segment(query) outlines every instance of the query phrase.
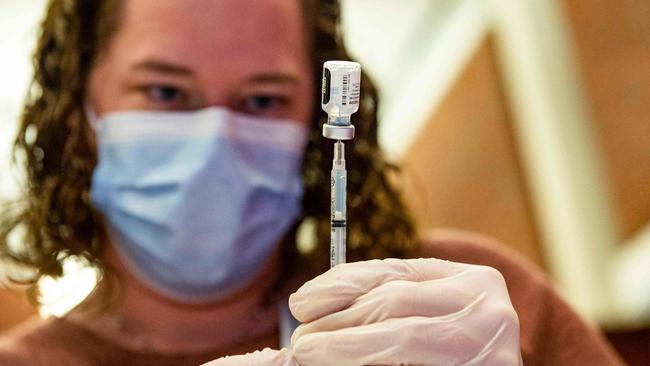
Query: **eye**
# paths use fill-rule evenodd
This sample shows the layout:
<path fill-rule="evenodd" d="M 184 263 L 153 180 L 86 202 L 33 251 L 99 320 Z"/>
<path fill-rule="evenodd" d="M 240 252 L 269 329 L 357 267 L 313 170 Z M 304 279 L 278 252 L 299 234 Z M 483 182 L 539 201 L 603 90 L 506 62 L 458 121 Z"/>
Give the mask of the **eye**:
<path fill-rule="evenodd" d="M 155 106 L 160 108 L 173 109 L 182 109 L 191 107 L 188 105 L 189 99 L 189 94 L 182 89 L 173 85 L 157 84 L 151 84 L 149 85 L 145 85 L 139 88 L 147 100 Z"/>
<path fill-rule="evenodd" d="M 290 102 L 289 102 L 288 98 L 282 95 L 261 94 L 259 95 L 254 95 L 243 98 L 239 108 L 242 112 L 255 115 L 269 115 L 280 116 L 286 112 L 289 107 Z"/>
<path fill-rule="evenodd" d="M 162 85 L 155 85 L 147 87 L 147 94 L 151 100 L 160 103 L 166 103 L 170 102 L 175 101 L 181 96 L 182 92 L 177 88 L 172 86 Z"/>

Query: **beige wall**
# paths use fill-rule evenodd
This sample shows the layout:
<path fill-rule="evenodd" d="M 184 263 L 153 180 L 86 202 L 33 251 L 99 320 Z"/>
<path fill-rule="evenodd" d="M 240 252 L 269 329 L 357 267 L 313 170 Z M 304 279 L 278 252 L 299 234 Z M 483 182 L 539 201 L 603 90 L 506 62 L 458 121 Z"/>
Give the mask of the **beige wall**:
<path fill-rule="evenodd" d="M 407 200 L 414 210 L 422 227 L 451 226 L 480 231 L 492 235 L 518 250 L 538 264 L 543 264 L 536 227 L 512 134 L 508 103 L 505 99 L 491 41 L 487 39 L 476 53 L 458 81 L 439 107 L 427 120 L 426 126 L 403 158 L 407 180 Z M 625 239 L 650 221 L 650 71 L 650 1 L 563 0 L 564 10 L 568 15 L 578 54 L 578 61 L 599 146 L 602 150 L 615 216 Z"/>
<path fill-rule="evenodd" d="M 405 155 L 402 162 L 407 183 L 405 187 L 406 199 L 413 210 L 421 228 L 447 226 L 482 232 L 493 236 L 523 253 L 534 262 L 542 264 L 538 241 L 527 198 L 526 185 L 522 175 L 511 130 L 507 106 L 501 88 L 491 42 L 488 38 L 482 44 L 451 91 L 428 121 L 421 133 Z"/>
<path fill-rule="evenodd" d="M 628 0 L 564 0 L 562 2 L 571 22 L 583 78 L 589 100 L 594 123 L 603 152 L 617 219 L 623 234 L 626 238 L 650 221 L 650 1 Z"/>

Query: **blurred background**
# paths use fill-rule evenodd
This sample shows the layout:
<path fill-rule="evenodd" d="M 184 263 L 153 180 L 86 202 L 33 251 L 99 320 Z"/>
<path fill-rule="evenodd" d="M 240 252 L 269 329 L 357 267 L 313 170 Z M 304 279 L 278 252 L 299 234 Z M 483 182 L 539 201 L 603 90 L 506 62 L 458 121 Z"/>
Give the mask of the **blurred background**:
<path fill-rule="evenodd" d="M 406 198 L 424 235 L 431 228 L 452 227 L 477 231 L 496 237 L 544 269 L 568 301 L 589 321 L 602 328 L 631 365 L 650 365 L 650 120 L 650 0 L 342 0 L 347 46 L 379 85 L 382 99 L 380 141 L 390 158 L 402 164 Z M 0 199 L 17 195 L 20 177 L 9 175 L 9 149 L 30 75 L 30 56 L 45 0 L 1 0 L 0 9 Z M 71 262 L 66 280 L 43 283 L 46 305 L 40 315 L 61 314 L 91 289 L 95 274 Z M 0 289 L 0 332 L 35 312 L 18 289 Z"/>

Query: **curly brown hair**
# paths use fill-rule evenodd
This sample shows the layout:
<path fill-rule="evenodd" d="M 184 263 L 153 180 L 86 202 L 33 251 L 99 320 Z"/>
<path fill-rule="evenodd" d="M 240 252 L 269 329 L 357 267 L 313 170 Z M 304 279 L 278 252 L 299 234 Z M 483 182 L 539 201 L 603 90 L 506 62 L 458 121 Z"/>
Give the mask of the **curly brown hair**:
<path fill-rule="evenodd" d="M 118 25 L 120 0 L 52 0 L 44 20 L 33 61 L 34 78 L 26 100 L 19 130 L 14 146 L 14 162 L 27 173 L 25 191 L 21 200 L 5 204 L 0 214 L 0 258 L 30 270 L 30 275 L 22 281 L 34 285 L 44 276 L 61 277 L 63 261 L 70 257 L 84 258 L 93 266 L 105 271 L 100 256 L 104 242 L 100 222 L 90 203 L 89 190 L 97 158 L 95 148 L 88 137 L 91 132 L 84 111 L 84 100 L 87 91 L 88 77 L 95 61 Z M 357 137 L 348 150 L 349 223 L 348 236 L 348 258 L 353 261 L 373 258 L 406 256 L 417 248 L 418 243 L 412 221 L 399 196 L 394 179 L 397 168 L 384 159 L 377 142 L 377 93 L 371 81 L 363 75 L 360 109 L 355 122 Z M 324 116 L 320 108 L 320 86 L 314 90 L 310 138 L 303 164 L 305 191 L 302 220 L 309 219 L 316 223 L 316 248 L 309 253 L 299 253 L 296 247 L 295 228 L 285 238 L 285 259 L 294 262 L 284 268 L 297 268 L 298 264 L 307 264 L 312 271 L 321 272 L 328 268 L 330 222 L 329 217 L 330 194 L 329 185 L 333 143 L 323 138 L 320 131 Z M 323 61 L 335 59 L 350 59 L 343 45 L 340 30 L 340 8 L 337 0 L 303 0 L 307 30 L 310 34 L 314 80 L 320 80 Z M 14 232 L 20 234 L 20 245 L 9 245 Z"/>

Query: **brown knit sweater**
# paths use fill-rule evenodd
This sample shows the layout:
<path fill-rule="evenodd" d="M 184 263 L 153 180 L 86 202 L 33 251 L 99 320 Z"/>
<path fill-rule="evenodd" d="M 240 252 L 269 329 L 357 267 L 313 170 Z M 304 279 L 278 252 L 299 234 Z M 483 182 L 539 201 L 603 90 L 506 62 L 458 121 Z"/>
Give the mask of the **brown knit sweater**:
<path fill-rule="evenodd" d="M 503 246 L 484 237 L 473 234 L 449 231 L 436 231 L 423 245 L 421 257 L 434 257 L 460 262 L 487 265 L 498 269 L 505 277 L 512 302 L 519 316 L 521 328 L 521 348 L 525 366 L 546 365 L 623 365 L 620 359 L 597 331 L 583 322 L 552 289 L 543 274 L 523 258 L 507 250 Z M 240 354 L 267 347 L 278 348 L 277 329 L 246 343 L 199 355 L 186 355 L 166 356 L 135 352 L 120 347 L 64 319 L 37 320 L 22 325 L 0 338 L 0 365 L 22 366 L 59 365 L 80 366 L 123 365 L 146 366 L 197 365 L 228 354 Z"/>

